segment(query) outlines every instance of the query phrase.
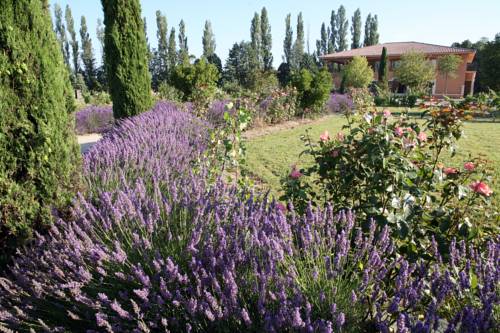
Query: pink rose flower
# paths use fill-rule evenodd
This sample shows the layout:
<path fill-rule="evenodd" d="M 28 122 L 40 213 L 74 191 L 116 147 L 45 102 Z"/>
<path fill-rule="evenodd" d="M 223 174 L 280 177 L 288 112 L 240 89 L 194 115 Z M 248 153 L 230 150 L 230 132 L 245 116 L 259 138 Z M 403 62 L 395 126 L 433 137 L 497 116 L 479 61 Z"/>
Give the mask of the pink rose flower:
<path fill-rule="evenodd" d="M 302 173 L 298 170 L 297 170 L 296 166 L 293 166 L 289 176 L 291 177 L 289 178 L 295 179 L 299 179 L 302 175 Z"/>
<path fill-rule="evenodd" d="M 384 118 L 389 118 L 391 116 L 391 112 L 390 110 L 386 108 L 386 109 L 383 110 L 383 114 Z"/>
<path fill-rule="evenodd" d="M 396 127 L 394 130 L 394 134 L 398 137 L 402 137 L 404 133 L 403 129 L 399 127 Z"/>
<path fill-rule="evenodd" d="M 330 139 L 329 134 L 329 133 L 326 129 L 320 136 L 320 140 L 323 142 L 326 142 Z"/>
<path fill-rule="evenodd" d="M 342 132 L 338 132 L 340 133 L 337 133 L 336 137 L 338 141 L 342 141 L 340 142 L 344 141 L 345 137 L 343 133 Z"/>
<path fill-rule="evenodd" d="M 427 135 L 426 133 L 422 131 L 423 132 L 421 132 L 417 135 L 417 139 L 421 142 L 423 142 L 427 141 Z"/>
<path fill-rule="evenodd" d="M 331 156 L 335 158 L 339 156 L 340 152 L 336 149 L 335 149 L 331 152 Z"/>
<path fill-rule="evenodd" d="M 476 181 L 471 184 L 470 183 L 470 188 L 475 192 L 481 195 L 483 195 L 487 197 L 489 197 L 493 192 L 489 186 L 485 183 L 480 181 Z"/>
<path fill-rule="evenodd" d="M 452 175 L 457 174 L 458 170 L 456 168 L 448 167 L 446 168 L 444 168 L 443 171 L 446 175 Z"/>
<path fill-rule="evenodd" d="M 410 133 L 414 132 L 414 131 L 411 127 L 407 127 L 406 130 L 409 134 Z"/>
<path fill-rule="evenodd" d="M 474 163 L 472 162 L 466 162 L 464 165 L 464 169 L 470 172 L 474 171 L 475 167 Z"/>

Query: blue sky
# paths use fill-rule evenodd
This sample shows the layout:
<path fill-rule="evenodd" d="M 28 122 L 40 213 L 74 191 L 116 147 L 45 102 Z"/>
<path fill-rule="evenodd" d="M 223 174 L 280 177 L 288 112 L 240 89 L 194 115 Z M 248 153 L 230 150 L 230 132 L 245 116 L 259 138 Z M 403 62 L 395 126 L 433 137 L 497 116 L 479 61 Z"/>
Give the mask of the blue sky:
<path fill-rule="evenodd" d="M 236 0 L 199 0 L 169 1 L 141 0 L 142 13 L 147 19 L 149 41 L 152 47 L 156 47 L 156 27 L 155 12 L 160 9 L 167 17 L 169 29 L 174 25 L 178 31 L 178 24 L 181 19 L 185 20 L 190 53 L 198 57 L 202 52 L 201 37 L 205 20 L 211 20 L 217 44 L 216 52 L 224 62 L 232 43 L 250 39 L 250 22 L 255 11 L 260 11 L 263 6 L 267 8 L 272 29 L 274 65 L 278 66 L 281 61 L 285 25 L 284 20 L 288 13 L 292 13 L 292 25 L 295 26 L 297 14 L 302 11 L 305 23 L 306 39 L 309 34 L 311 53 L 315 48 L 315 42 L 318 38 L 322 21 L 329 22 L 331 9 L 337 10 L 341 3 L 345 6 L 349 19 L 358 7 L 362 11 L 363 23 L 368 13 L 377 14 L 379 18 L 380 42 L 403 41 L 416 41 L 446 45 L 466 39 L 475 41 L 483 37 L 491 39 L 500 31 L 500 0 L 433 0 L 408 1 L 388 0 L 329 1 L 319 0 L 242 1 Z M 96 59 L 100 59 L 100 48 L 95 34 L 97 18 L 102 17 L 102 9 L 100 0 L 50 0 L 51 5 L 58 2 L 63 8 L 69 3 L 79 30 L 80 16 L 85 15 L 96 54 Z"/>

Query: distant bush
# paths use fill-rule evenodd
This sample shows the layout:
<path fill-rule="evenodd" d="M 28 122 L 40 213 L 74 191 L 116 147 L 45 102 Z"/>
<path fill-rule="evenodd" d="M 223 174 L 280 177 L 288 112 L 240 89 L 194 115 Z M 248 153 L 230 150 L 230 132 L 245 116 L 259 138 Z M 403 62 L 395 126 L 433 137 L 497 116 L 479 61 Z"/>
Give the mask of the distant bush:
<path fill-rule="evenodd" d="M 344 68 L 343 73 L 345 87 L 350 88 L 366 88 L 374 79 L 374 75 L 373 71 L 369 65 L 367 59 L 364 57 L 355 56 Z"/>
<path fill-rule="evenodd" d="M 318 113 L 322 110 L 333 88 L 333 84 L 331 74 L 324 68 L 314 74 L 308 70 L 303 69 L 292 75 L 292 85 L 297 89 L 299 97 L 300 105 L 302 109 L 302 115 L 310 113 Z"/>
<path fill-rule="evenodd" d="M 165 82 L 161 82 L 158 88 L 158 97 L 160 100 L 164 100 L 176 102 L 181 102 L 183 99 L 183 93 L 171 85 Z"/>
<path fill-rule="evenodd" d="M 76 133 L 82 135 L 80 134 L 97 133 L 102 133 L 109 129 L 114 124 L 113 111 L 112 106 L 89 106 L 77 112 L 75 116 L 76 120 Z"/>
<path fill-rule="evenodd" d="M 259 106 L 260 110 L 260 113 L 266 122 L 273 124 L 292 119 L 296 116 L 298 109 L 298 97 L 297 90 L 293 87 L 287 87 L 282 89 L 278 89 L 274 91 L 261 102 Z"/>
<path fill-rule="evenodd" d="M 98 92 L 92 92 L 84 91 L 83 93 L 83 97 L 84 101 L 86 104 L 97 105 L 109 105 L 112 103 L 110 95 L 106 92 L 102 91 Z"/>

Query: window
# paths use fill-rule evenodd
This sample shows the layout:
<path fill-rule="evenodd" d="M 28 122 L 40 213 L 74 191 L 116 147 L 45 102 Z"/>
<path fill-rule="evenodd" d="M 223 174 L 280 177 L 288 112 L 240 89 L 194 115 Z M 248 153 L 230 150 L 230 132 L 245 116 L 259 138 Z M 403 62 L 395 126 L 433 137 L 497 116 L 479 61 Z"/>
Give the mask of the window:
<path fill-rule="evenodd" d="M 399 67 L 400 64 L 400 60 L 394 60 L 390 61 L 390 69 L 393 70 L 394 70 Z"/>

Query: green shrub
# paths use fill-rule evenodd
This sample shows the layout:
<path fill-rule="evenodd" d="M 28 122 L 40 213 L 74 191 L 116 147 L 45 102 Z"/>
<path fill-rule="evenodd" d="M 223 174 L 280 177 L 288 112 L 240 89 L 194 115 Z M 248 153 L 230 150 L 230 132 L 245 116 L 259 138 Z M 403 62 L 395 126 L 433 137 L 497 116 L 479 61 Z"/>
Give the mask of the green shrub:
<path fill-rule="evenodd" d="M 373 81 L 374 77 L 373 71 L 370 67 L 366 58 L 364 57 L 355 56 L 344 68 L 343 76 L 345 80 L 345 87 L 352 88 L 365 88 Z"/>
<path fill-rule="evenodd" d="M 454 150 L 462 134 L 462 121 L 465 117 L 464 111 L 448 107 L 434 107 L 429 110 L 429 117 L 424 123 L 412 120 L 406 115 L 393 119 L 387 109 L 382 114 L 374 112 L 372 108 L 358 108 L 359 114 L 347 113 L 346 133 L 340 133 L 333 137 L 327 132 L 323 133 L 318 144 L 308 137 L 304 138 L 307 147 L 305 151 L 316 161 L 311 167 L 295 172 L 305 177 L 288 177 L 285 182 L 285 199 L 291 199 L 296 208 L 304 209 L 310 200 L 318 204 L 332 203 L 336 209 L 352 208 L 367 221 L 372 218 L 382 225 L 389 224 L 396 232 L 397 243 L 401 251 L 411 256 L 426 254 L 433 237 L 437 240 L 442 249 L 446 249 L 451 241 L 456 238 L 472 241 L 497 234 L 495 220 L 498 213 L 491 203 L 492 192 L 489 187 L 491 176 L 487 161 L 477 158 L 469 158 L 463 166 L 443 165 L 441 154 L 449 149 Z"/>
<path fill-rule="evenodd" d="M 161 82 L 158 88 L 158 98 L 162 100 L 174 101 L 175 102 L 180 102 L 183 100 L 183 96 L 182 92 L 165 82 Z"/>
<path fill-rule="evenodd" d="M 82 93 L 84 101 L 86 104 L 97 105 L 109 105 L 112 103 L 110 95 L 106 92 L 102 91 L 98 92 L 89 92 L 87 91 Z"/>
<path fill-rule="evenodd" d="M 190 101 L 203 113 L 214 99 L 214 97 L 217 91 L 217 84 L 219 77 L 219 73 L 215 65 L 208 63 L 205 58 L 202 58 L 193 64 L 186 62 L 177 66 L 174 70 L 171 80 L 172 85 L 182 93 L 185 101 Z"/>
<path fill-rule="evenodd" d="M 104 51 L 109 89 L 113 103 L 113 111 L 115 119 L 133 116 L 145 111 L 152 105 L 151 90 L 151 78 L 149 73 L 148 54 L 146 39 L 139 0 L 102 0 L 104 15 L 105 34 L 104 43 Z"/>
<path fill-rule="evenodd" d="M 302 108 L 302 115 L 312 112 L 316 113 L 321 112 L 330 95 L 330 93 L 333 88 L 333 84 L 331 74 L 324 68 L 313 75 L 308 69 L 303 69 L 292 75 L 292 85 L 297 89 L 301 108 Z"/>
<path fill-rule="evenodd" d="M 42 1 L 14 0 L 2 2 L 2 9 L 0 13 L 0 254 L 0 259 L 7 251 L 4 247 L 29 238 L 33 229 L 40 229 L 50 224 L 52 217 L 52 208 L 63 208 L 73 196 L 74 185 L 78 178 L 74 175 L 79 165 L 79 151 L 74 134 L 74 125 L 73 121 L 74 101 L 67 68 L 64 63 L 60 47 L 53 32 L 48 6 Z"/>

